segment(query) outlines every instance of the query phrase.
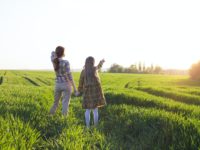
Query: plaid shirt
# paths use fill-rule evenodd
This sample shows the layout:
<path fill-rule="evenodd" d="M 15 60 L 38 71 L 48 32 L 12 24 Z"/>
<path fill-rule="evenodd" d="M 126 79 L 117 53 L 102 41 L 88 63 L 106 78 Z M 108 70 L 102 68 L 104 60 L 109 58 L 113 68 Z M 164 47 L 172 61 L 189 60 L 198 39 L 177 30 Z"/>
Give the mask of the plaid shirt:
<path fill-rule="evenodd" d="M 73 80 L 70 69 L 70 65 L 68 61 L 66 60 L 61 59 L 63 58 L 59 58 L 59 68 L 57 72 L 56 70 L 56 82 L 58 83 L 67 82 L 71 81 L 70 82 Z"/>
<path fill-rule="evenodd" d="M 93 109 L 97 107 L 101 107 L 105 105 L 106 103 L 105 99 L 101 86 L 100 79 L 98 75 L 98 69 L 100 69 L 101 68 L 103 63 L 101 61 L 95 68 L 96 70 L 95 75 L 92 80 L 93 82 L 92 84 L 88 85 L 85 84 L 85 70 L 82 70 L 79 81 L 79 86 L 78 88 L 79 92 L 83 93 L 83 100 L 82 107 L 85 109 Z"/>

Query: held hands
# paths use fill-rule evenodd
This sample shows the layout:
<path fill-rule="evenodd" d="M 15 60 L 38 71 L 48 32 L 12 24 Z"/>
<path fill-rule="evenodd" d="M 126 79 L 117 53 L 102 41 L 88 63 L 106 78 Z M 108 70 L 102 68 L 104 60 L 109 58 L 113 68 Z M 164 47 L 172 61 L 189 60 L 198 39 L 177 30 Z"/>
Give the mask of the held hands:
<path fill-rule="evenodd" d="M 74 93 L 74 94 L 77 98 L 80 94 L 80 92 L 76 90 Z"/>

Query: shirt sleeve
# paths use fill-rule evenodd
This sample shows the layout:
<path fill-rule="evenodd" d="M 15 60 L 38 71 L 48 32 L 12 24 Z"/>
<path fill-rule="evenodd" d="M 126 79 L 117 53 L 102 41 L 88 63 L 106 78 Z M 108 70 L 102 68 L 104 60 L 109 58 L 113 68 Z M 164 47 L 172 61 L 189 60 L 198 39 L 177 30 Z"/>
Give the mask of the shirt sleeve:
<path fill-rule="evenodd" d="M 51 61 L 53 64 L 53 60 L 57 57 L 55 52 L 53 50 L 51 53 Z"/>
<path fill-rule="evenodd" d="M 96 70 L 101 69 L 103 64 L 103 62 L 101 60 L 97 66 L 96 65 Z"/>
<path fill-rule="evenodd" d="M 70 68 L 70 65 L 68 61 L 66 61 L 66 72 L 69 79 L 71 82 L 73 80 Z"/>

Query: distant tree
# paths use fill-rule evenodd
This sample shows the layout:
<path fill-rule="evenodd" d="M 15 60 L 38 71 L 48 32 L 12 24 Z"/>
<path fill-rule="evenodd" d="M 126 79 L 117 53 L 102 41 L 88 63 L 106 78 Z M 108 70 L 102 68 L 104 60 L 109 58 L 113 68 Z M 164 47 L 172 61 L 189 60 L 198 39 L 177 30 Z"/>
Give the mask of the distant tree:
<path fill-rule="evenodd" d="M 150 67 L 147 66 L 146 68 L 145 63 L 142 64 L 140 61 L 139 63 L 130 65 L 131 66 L 127 68 L 123 68 L 123 66 L 116 64 L 111 65 L 111 66 L 108 70 L 108 72 L 115 73 L 153 73 L 158 74 L 162 72 L 163 71 L 161 67 L 160 66 L 156 66 L 154 67 L 152 63 Z"/>
<path fill-rule="evenodd" d="M 190 76 L 191 78 L 196 80 L 200 80 L 200 61 L 197 63 L 192 65 L 189 71 Z"/>
<path fill-rule="evenodd" d="M 155 66 L 154 70 L 152 71 L 156 74 L 158 74 L 162 72 L 162 68 L 159 66 Z"/>
<path fill-rule="evenodd" d="M 136 65 L 131 65 L 129 68 L 132 74 L 133 73 L 137 73 L 138 71 Z"/>
<path fill-rule="evenodd" d="M 152 63 L 151 65 L 150 72 L 153 73 L 154 67 Z"/>
<path fill-rule="evenodd" d="M 130 68 L 124 68 L 124 73 L 131 73 L 131 72 Z"/>
<path fill-rule="evenodd" d="M 109 72 L 116 73 L 122 73 L 124 69 L 123 67 L 117 64 L 114 64 L 110 67 Z"/>
<path fill-rule="evenodd" d="M 139 62 L 138 67 L 139 72 L 142 72 L 142 66 L 141 62 Z"/>
<path fill-rule="evenodd" d="M 148 67 L 145 69 L 145 73 L 152 73 L 151 68 L 152 67 Z"/>
<path fill-rule="evenodd" d="M 146 71 L 146 67 L 144 62 L 143 64 L 143 68 L 142 69 L 144 73 Z"/>

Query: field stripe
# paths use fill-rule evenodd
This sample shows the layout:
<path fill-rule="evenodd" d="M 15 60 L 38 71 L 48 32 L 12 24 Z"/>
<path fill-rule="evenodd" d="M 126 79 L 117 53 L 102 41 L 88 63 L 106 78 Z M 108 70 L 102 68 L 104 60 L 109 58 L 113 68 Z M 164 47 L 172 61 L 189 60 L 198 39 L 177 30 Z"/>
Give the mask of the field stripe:
<path fill-rule="evenodd" d="M 179 102 L 175 102 L 171 99 L 164 98 L 151 95 L 141 91 L 135 90 L 131 90 L 126 91 L 124 90 L 122 91 L 116 91 L 108 92 L 108 90 L 105 94 L 107 101 L 110 104 L 126 104 L 133 105 L 141 107 L 150 108 L 163 109 L 163 110 L 171 112 L 181 114 L 179 115 L 183 115 L 189 118 L 191 117 L 196 118 L 200 118 L 200 107 L 193 105 L 189 105 Z"/>
<path fill-rule="evenodd" d="M 192 96 L 188 94 L 186 94 L 175 92 L 165 90 L 150 88 L 149 86 L 148 88 L 144 87 L 139 87 L 141 88 L 137 88 L 135 89 L 140 90 L 154 95 L 157 96 L 165 97 L 170 98 L 176 101 L 182 102 L 188 104 L 200 105 L 200 97 L 196 96 L 192 95 L 194 96 Z"/>
<path fill-rule="evenodd" d="M 27 77 L 22 77 L 25 79 L 33 85 L 36 86 L 40 86 L 40 85 L 31 79 Z"/>

